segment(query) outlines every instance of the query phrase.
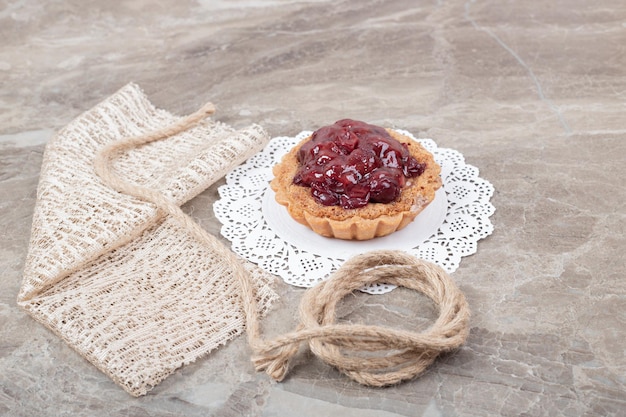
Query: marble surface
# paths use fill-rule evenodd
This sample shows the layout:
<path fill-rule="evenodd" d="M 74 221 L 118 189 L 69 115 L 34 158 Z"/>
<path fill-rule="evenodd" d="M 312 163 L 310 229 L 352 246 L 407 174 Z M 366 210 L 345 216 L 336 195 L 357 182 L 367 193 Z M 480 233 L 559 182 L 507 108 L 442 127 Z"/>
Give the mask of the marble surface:
<path fill-rule="evenodd" d="M 0 0 L 0 416 L 289 416 L 461 416 L 516 415 L 617 416 L 626 414 L 626 285 L 625 276 L 626 78 L 626 8 L 622 0 L 497 1 L 493 0 L 291 1 L 276 0 L 52 1 Z M 259 122 L 274 136 L 295 134 L 346 117 L 404 129 L 459 151 L 495 186 L 495 233 L 478 244 L 478 253 L 463 260 L 453 277 L 467 297 L 473 313 L 469 340 L 459 351 L 441 358 L 419 379 L 386 389 L 363 388 L 306 353 L 285 382 L 276 383 L 253 371 L 245 338 L 240 337 L 207 357 L 177 371 L 143 398 L 132 398 L 15 305 L 28 243 L 42 153 L 47 140 L 68 122 L 131 80 L 139 84 L 157 106 L 185 115 L 209 100 L 218 105 L 216 118 L 237 127 Z M 433 305 L 408 290 L 381 296 L 354 295 L 341 304 L 341 317 L 347 321 L 425 327 L 437 317 Z M 269 336 L 291 329 L 301 290 L 277 283 L 281 298 L 263 324 Z M 216 235 L 220 226 L 210 211 L 217 194 L 214 186 L 184 207 Z"/>

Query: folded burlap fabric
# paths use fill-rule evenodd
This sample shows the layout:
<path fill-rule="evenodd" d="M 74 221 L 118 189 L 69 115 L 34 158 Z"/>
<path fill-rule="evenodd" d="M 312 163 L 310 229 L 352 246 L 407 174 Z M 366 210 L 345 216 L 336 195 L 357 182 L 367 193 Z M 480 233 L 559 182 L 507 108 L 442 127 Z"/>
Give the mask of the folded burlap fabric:
<path fill-rule="evenodd" d="M 185 227 L 150 202 L 113 190 L 96 173 L 93 163 L 99 151 L 115 141 L 159 130 L 181 119 L 154 107 L 136 85 L 129 84 L 73 121 L 56 135 L 46 146 L 34 213 L 31 237 L 18 304 L 131 394 L 137 396 L 144 394 L 178 368 L 199 358 L 243 332 L 246 319 L 240 296 L 240 287 L 232 267 L 232 256 L 223 256 L 229 250 L 222 245 L 207 246 L 190 235 Z M 255 125 L 239 131 L 213 120 L 205 120 L 177 135 L 132 149 L 113 161 L 113 169 L 128 182 L 157 191 L 179 206 L 190 200 L 264 146 L 269 138 L 262 128 Z M 253 284 L 260 315 L 265 312 L 276 297 L 271 287 L 272 277 L 250 263 L 241 260 Z"/>

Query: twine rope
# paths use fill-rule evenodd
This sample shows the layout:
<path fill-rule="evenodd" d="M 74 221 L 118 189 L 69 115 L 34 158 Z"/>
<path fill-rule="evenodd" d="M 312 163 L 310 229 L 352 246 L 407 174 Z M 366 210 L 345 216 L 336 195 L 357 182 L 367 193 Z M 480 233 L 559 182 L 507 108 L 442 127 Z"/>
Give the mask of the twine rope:
<path fill-rule="evenodd" d="M 449 276 L 442 268 L 399 251 L 373 251 L 351 258 L 327 280 L 306 291 L 299 306 L 300 323 L 294 331 L 267 341 L 262 339 L 260 332 L 258 305 L 254 286 L 240 259 L 159 191 L 127 182 L 115 173 L 113 160 L 128 150 L 178 134 L 196 125 L 215 111 L 213 104 L 208 103 L 199 110 L 162 129 L 137 136 L 125 138 L 105 146 L 96 156 L 94 163 L 95 170 L 105 184 L 117 191 L 153 203 L 158 211 L 157 219 L 170 214 L 193 236 L 228 262 L 241 287 L 242 307 L 245 313 L 248 342 L 253 352 L 252 359 L 257 371 L 264 371 L 275 380 L 282 381 L 288 372 L 291 359 L 297 354 L 301 343 L 307 342 L 311 351 L 322 360 L 363 385 L 380 387 L 395 384 L 421 374 L 441 353 L 457 349 L 467 338 L 470 312 L 465 298 Z M 336 324 L 336 305 L 347 295 L 368 284 L 385 283 L 416 290 L 431 298 L 439 309 L 439 317 L 429 329 L 420 333 L 378 326 L 354 324 Z"/>

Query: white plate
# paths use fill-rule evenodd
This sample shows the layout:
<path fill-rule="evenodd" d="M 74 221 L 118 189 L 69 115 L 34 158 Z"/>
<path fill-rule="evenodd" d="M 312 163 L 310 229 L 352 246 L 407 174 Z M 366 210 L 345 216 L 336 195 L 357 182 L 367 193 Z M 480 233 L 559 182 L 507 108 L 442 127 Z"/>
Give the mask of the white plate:
<path fill-rule="evenodd" d="M 417 246 L 432 236 L 436 234 L 446 217 L 448 203 L 445 192 L 442 188 L 436 192 L 435 199 L 406 227 L 390 235 L 363 241 L 356 241 L 328 238 L 317 234 L 307 227 L 296 222 L 289 214 L 286 208 L 276 202 L 273 190 L 269 186 L 262 201 L 262 213 L 268 225 L 277 236 L 286 242 L 300 249 L 319 256 L 341 259 L 345 259 L 364 252 L 374 250 L 408 250 Z"/>

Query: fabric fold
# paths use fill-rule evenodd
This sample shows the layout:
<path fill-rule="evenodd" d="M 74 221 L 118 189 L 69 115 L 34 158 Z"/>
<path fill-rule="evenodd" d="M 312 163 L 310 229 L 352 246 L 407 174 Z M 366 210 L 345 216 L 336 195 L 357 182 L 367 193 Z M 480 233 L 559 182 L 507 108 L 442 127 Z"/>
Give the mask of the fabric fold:
<path fill-rule="evenodd" d="M 111 142 L 163 128 L 180 119 L 153 106 L 137 85 L 129 84 L 67 125 L 46 146 L 38 189 L 30 242 L 18 304 L 37 320 L 52 330 L 87 359 L 133 395 L 143 395 L 179 367 L 201 357 L 244 331 L 245 319 L 238 293 L 238 283 L 220 250 L 206 248 L 172 219 L 159 213 L 153 204 L 116 192 L 105 185 L 94 171 L 93 162 L 98 151 Z M 213 120 L 206 120 L 192 128 L 169 138 L 134 149 L 115 161 L 115 170 L 129 181 L 157 190 L 180 205 L 198 195 L 230 170 L 260 150 L 270 138 L 258 124 L 239 130 Z M 242 260 L 255 283 L 260 312 L 265 312 L 276 297 L 271 285 L 273 278 L 255 266 Z"/>

